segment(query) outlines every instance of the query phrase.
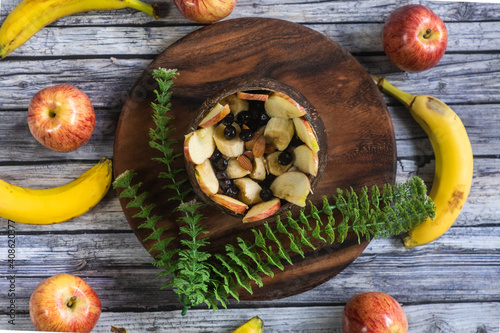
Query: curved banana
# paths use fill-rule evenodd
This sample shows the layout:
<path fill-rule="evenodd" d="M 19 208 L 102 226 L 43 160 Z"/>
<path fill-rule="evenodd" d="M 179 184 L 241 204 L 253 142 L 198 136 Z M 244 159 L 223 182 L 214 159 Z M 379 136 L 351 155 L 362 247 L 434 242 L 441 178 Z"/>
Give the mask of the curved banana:
<path fill-rule="evenodd" d="M 46 189 L 35 189 L 15 186 L 0 179 L 0 217 L 20 223 L 33 224 L 50 224 L 62 222 L 81 215 L 88 211 L 92 208 L 103 198 L 110 188 L 112 177 L 112 161 L 103 157 L 97 164 L 73 181 L 65 185 L 58 187 Z"/>
<path fill-rule="evenodd" d="M 436 206 L 436 215 L 434 219 L 425 221 L 410 231 L 403 239 L 405 247 L 410 248 L 429 243 L 444 234 L 453 224 L 459 215 L 470 191 L 473 175 L 473 155 L 471 145 L 465 127 L 456 113 L 443 102 L 431 96 L 421 95 L 411 95 L 396 88 L 387 82 L 385 78 L 371 75 L 380 90 L 396 98 L 408 108 L 412 116 L 428 135 L 434 151 L 436 164 L 433 183 L 429 195 L 433 200 Z"/>
<path fill-rule="evenodd" d="M 23 44 L 37 32 L 47 25 L 62 17 L 77 13 L 89 11 L 122 9 L 128 7 L 142 11 L 152 16 L 157 17 L 154 7 L 139 0 L 23 0 L 8 15 L 0 28 L 0 59 L 4 58 L 14 50 Z"/>
<path fill-rule="evenodd" d="M 257 316 L 255 316 L 233 331 L 233 333 L 262 333 L 263 331 L 264 324 L 262 320 Z"/>

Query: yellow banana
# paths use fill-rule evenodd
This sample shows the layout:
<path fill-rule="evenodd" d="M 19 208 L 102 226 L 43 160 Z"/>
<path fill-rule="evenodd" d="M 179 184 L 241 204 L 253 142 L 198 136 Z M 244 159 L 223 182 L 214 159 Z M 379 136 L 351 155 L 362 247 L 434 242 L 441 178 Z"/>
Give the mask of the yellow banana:
<path fill-rule="evenodd" d="M 111 160 L 104 158 L 103 159 L 76 179 L 69 183 L 63 186 L 46 189 L 34 189 L 17 186 L 4 181 L 0 179 L 0 217 L 20 223 L 33 224 L 49 224 L 62 222 L 81 215 L 88 211 L 92 208 L 103 198 L 110 188 L 112 177 L 112 164 Z"/>
<path fill-rule="evenodd" d="M 8 15 L 0 28 L 0 59 L 4 58 L 14 50 L 22 45 L 37 32 L 47 25 L 62 17 L 81 12 L 103 10 L 114 10 L 129 7 L 142 11 L 152 16 L 157 17 L 154 7 L 139 0 L 23 0 Z"/>
<path fill-rule="evenodd" d="M 411 95 L 396 88 L 384 78 L 373 75 L 372 76 L 379 89 L 397 99 L 408 108 L 412 116 L 428 135 L 435 154 L 435 171 L 433 183 L 429 194 L 436 206 L 436 217 L 432 220 L 428 219 L 413 229 L 403 238 L 404 244 L 408 249 L 431 242 L 443 235 L 453 224 L 458 217 L 467 198 L 470 190 L 473 176 L 473 157 L 471 145 L 465 127 L 456 113 L 443 102 L 431 96 L 421 95 Z"/>
<path fill-rule="evenodd" d="M 264 325 L 262 319 L 260 319 L 257 315 L 246 322 L 241 326 L 240 327 L 233 331 L 233 333 L 262 333 Z"/>

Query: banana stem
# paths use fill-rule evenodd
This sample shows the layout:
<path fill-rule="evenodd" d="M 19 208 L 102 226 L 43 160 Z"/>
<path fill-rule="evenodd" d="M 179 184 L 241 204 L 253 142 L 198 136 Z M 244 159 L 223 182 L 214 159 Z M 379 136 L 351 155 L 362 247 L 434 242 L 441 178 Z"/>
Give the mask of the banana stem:
<path fill-rule="evenodd" d="M 151 5 L 143 2 L 139 0 L 128 0 L 124 1 L 128 6 L 129 7 L 143 12 L 157 19 L 159 18 L 157 11 L 156 5 Z"/>
<path fill-rule="evenodd" d="M 372 79 L 380 90 L 385 93 L 395 98 L 408 108 L 410 108 L 412 104 L 414 99 L 416 96 L 412 95 L 401 90 L 397 88 L 391 84 L 383 77 L 372 74 L 370 74 Z"/>

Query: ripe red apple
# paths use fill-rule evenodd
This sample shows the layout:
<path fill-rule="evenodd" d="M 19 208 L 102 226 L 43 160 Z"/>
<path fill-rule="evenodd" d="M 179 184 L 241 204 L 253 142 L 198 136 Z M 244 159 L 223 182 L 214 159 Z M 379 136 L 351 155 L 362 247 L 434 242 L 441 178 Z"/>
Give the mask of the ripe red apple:
<path fill-rule="evenodd" d="M 220 20 L 228 16 L 233 10 L 236 4 L 237 0 L 174 0 L 175 4 L 181 13 L 188 19 L 200 23 L 212 23 Z"/>
<path fill-rule="evenodd" d="M 95 115 L 93 106 L 88 96 L 83 92 L 77 88 L 71 85 L 64 84 L 49 87 L 41 90 L 33 96 L 29 106 L 27 119 L 30 131 L 37 141 L 49 149 L 60 152 L 68 152 L 76 150 L 87 142 L 91 137 L 93 133 L 95 124 Z"/>
<path fill-rule="evenodd" d="M 380 333 L 406 333 L 408 330 L 408 322 L 404 311 L 401 306 L 394 298 L 387 294 L 380 292 L 364 292 L 354 296 L 349 300 L 344 308 L 342 320 L 342 333 L 357 333 L 361 332 Z"/>
<path fill-rule="evenodd" d="M 30 298 L 29 305 L 29 311 L 31 320 L 36 329 L 40 331 L 69 332 L 90 332 L 98 321 L 101 313 L 101 303 L 99 297 L 91 287 L 81 278 L 70 274 L 61 273 L 48 278 L 41 282 L 33 292 Z"/>
<path fill-rule="evenodd" d="M 383 47 L 386 54 L 391 62 L 402 70 L 412 72 L 418 72 L 427 70 L 437 65 L 444 54 L 447 46 L 447 30 L 445 25 L 441 19 L 431 10 L 425 6 L 417 4 L 410 4 L 396 9 L 386 20 L 383 29 Z"/>

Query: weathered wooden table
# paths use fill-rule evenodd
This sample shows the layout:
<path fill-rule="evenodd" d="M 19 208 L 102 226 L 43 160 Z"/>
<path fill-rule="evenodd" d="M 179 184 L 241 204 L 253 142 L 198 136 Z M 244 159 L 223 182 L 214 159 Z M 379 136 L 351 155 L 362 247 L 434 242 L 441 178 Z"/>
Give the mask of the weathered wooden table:
<path fill-rule="evenodd" d="M 44 226 L 15 224 L 0 218 L 0 308 L 0 329 L 32 330 L 28 309 L 29 295 L 41 280 L 57 273 L 65 272 L 81 276 L 92 285 L 102 300 L 104 310 L 94 331 L 108 332 L 111 325 L 126 327 L 132 332 L 229 332 L 256 314 L 265 321 L 266 332 L 341 332 L 341 313 L 346 301 L 356 293 L 375 290 L 390 294 L 403 304 L 409 320 L 410 332 L 499 332 L 500 312 L 500 115 L 500 4 L 419 1 L 436 12 L 446 23 L 449 33 L 448 49 L 440 63 L 433 69 L 417 74 L 404 73 L 391 65 L 383 52 L 380 35 L 384 20 L 393 9 L 409 1 L 320 1 L 240 0 L 229 19 L 245 17 L 278 18 L 302 24 L 324 34 L 344 47 L 370 72 L 384 76 L 395 85 L 408 92 L 433 95 L 451 106 L 462 119 L 469 133 L 474 153 L 474 178 L 469 198 L 458 220 L 446 234 L 431 244 L 413 249 L 404 248 L 399 237 L 373 240 L 360 257 L 339 275 L 312 290 L 291 297 L 269 301 L 231 303 L 230 309 L 213 312 L 202 307 L 191 310 L 183 317 L 175 294 L 170 290 L 160 290 L 163 281 L 155 276 L 158 271 L 151 265 L 151 258 L 132 232 L 122 211 L 115 191 L 111 190 L 93 210 L 68 222 Z M 43 29 L 24 45 L 0 62 L 0 178 L 18 185 L 41 188 L 61 185 L 73 179 L 104 156 L 112 158 L 114 135 L 120 111 L 128 92 L 138 77 L 155 56 L 178 39 L 201 27 L 183 18 L 171 1 L 159 0 L 167 16 L 155 22 L 143 13 L 125 9 L 113 12 L 91 12 L 64 18 Z M 90 142 L 75 152 L 65 154 L 52 152 L 38 144 L 29 132 L 26 120 L 27 107 L 32 96 L 43 87 L 62 83 L 75 85 L 89 95 L 96 109 L 96 129 Z M 434 173 L 434 159 L 429 140 L 403 107 L 393 99 L 386 97 L 397 140 L 397 181 L 401 182 L 414 175 L 421 176 L 430 186 Z M 15 228 L 15 260 L 9 264 L 8 224 Z M 4 19 L 20 0 L 2 0 L 0 8 L 0 21 Z M 13 298 L 15 302 L 14 317 L 8 307 Z"/>

